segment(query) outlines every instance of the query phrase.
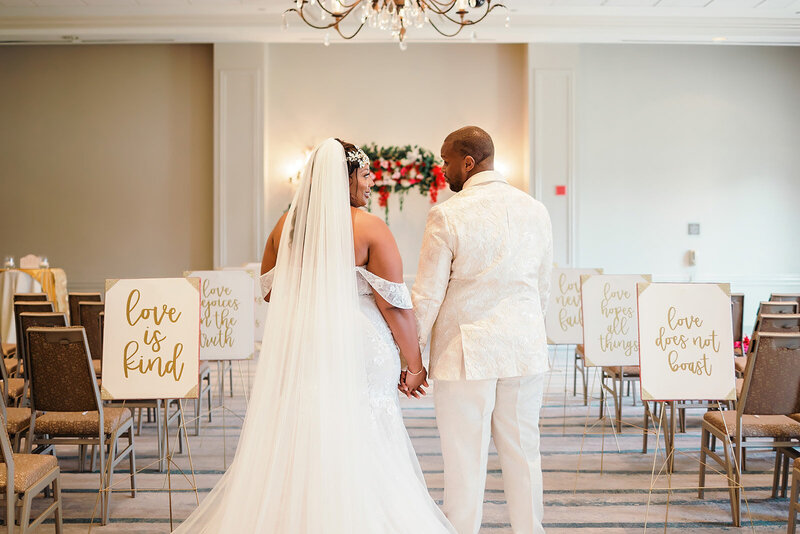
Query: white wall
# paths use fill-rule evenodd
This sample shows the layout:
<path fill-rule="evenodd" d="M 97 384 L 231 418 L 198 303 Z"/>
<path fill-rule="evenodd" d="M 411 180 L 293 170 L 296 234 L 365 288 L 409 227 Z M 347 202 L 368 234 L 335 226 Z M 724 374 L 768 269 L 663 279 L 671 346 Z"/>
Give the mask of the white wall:
<path fill-rule="evenodd" d="M 290 203 L 292 189 L 288 181 L 292 163 L 302 157 L 303 150 L 333 136 L 359 144 L 375 142 L 381 145 L 417 144 L 438 154 L 443 139 L 451 131 L 467 124 L 480 125 L 494 137 L 498 159 L 509 168 L 509 181 L 523 189 L 527 183 L 524 155 L 526 145 L 525 45 L 445 44 L 411 44 L 404 53 L 396 45 L 354 44 L 325 46 L 310 45 L 268 45 L 268 125 L 269 153 L 266 216 L 265 224 L 270 229 Z M 398 241 L 407 277 L 413 277 L 417 267 L 419 249 L 430 201 L 413 192 L 406 199 L 402 213 L 395 202 L 390 203 L 390 226 Z M 440 202 L 451 194 L 444 190 L 439 196 Z M 373 199 L 373 213 L 382 213 Z"/>
<path fill-rule="evenodd" d="M 687 279 L 732 282 L 732 290 L 747 292 L 745 324 L 752 324 L 757 300 L 766 300 L 771 291 L 800 292 L 800 248 L 796 239 L 800 218 L 800 49 L 787 47 L 580 45 L 576 76 L 577 142 L 577 266 L 605 268 L 607 273 L 652 272 L 659 280 Z M 690 248 L 697 251 L 697 268 L 686 265 L 685 254 Z M 701 235 L 687 236 L 687 223 L 700 222 Z"/>

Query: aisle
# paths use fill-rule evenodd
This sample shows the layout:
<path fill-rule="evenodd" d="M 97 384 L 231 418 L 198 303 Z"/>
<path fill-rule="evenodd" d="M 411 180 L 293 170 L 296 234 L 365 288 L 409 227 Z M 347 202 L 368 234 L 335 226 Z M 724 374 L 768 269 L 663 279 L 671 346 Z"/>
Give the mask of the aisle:
<path fill-rule="evenodd" d="M 584 438 L 584 426 L 595 423 L 598 409 L 596 402 L 587 409 L 572 393 L 572 367 L 565 372 L 565 354 L 562 350 L 550 377 L 541 421 L 545 495 L 545 523 L 548 533 L 587 532 L 619 533 L 643 531 L 653 464 L 652 438 L 649 455 L 641 454 L 641 431 L 629 425 L 619 437 L 619 452 L 608 425 L 604 440 L 599 426 Z M 124 491 L 128 480 L 121 472 L 115 478 L 115 486 L 122 491 L 112 498 L 111 523 L 105 527 L 92 526 L 92 533 L 169 533 L 169 510 L 166 492 L 155 490 L 165 488 L 166 480 L 150 463 L 156 460 L 154 425 L 145 425 L 137 444 L 138 486 L 142 489 L 134 500 Z M 189 438 L 200 498 L 206 494 L 224 471 L 223 451 L 230 463 L 243 416 L 245 386 L 255 369 L 255 363 L 235 365 L 234 397 L 225 396 L 225 423 L 216 397 L 213 423 L 203 422 L 202 436 Z M 721 475 L 709 475 L 705 500 L 697 501 L 695 489 L 674 489 L 670 498 L 668 531 L 699 533 L 726 532 L 753 532 L 748 523 L 742 529 L 730 528 L 727 490 Z M 402 400 L 405 419 L 433 497 L 440 502 L 443 494 L 442 460 L 431 397 L 420 400 Z M 751 452 L 744 481 L 756 532 L 786 532 L 787 499 L 770 499 L 772 454 Z M 59 447 L 65 508 L 65 533 L 86 533 L 96 498 L 97 474 L 77 473 L 77 450 Z M 498 459 L 492 450 L 484 507 L 484 533 L 511 534 Z M 677 448 L 689 454 L 678 456 L 672 482 L 673 489 L 697 486 L 697 457 L 700 411 L 687 414 L 688 433 L 678 435 Z M 648 530 L 663 532 L 667 497 L 667 477 L 662 477 L 656 482 L 649 511 Z M 176 522 L 189 514 L 195 505 L 195 496 L 186 480 L 173 468 L 172 486 L 179 491 L 172 497 Z M 639 427 L 642 415 L 641 404 L 633 408 L 626 397 L 623 421 Z M 176 463 L 188 473 L 188 456 L 177 455 Z M 52 533 L 51 523 L 36 529 L 37 533 Z M 600 470 L 601 451 L 604 447 L 602 474 Z M 570 389 L 565 395 L 565 380 Z"/>

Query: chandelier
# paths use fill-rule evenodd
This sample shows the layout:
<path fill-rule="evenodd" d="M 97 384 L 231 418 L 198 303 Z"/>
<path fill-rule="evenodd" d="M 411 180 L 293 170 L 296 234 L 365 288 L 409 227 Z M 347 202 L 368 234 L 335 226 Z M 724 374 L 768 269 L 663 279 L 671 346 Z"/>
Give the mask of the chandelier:
<path fill-rule="evenodd" d="M 294 12 L 309 26 L 316 29 L 328 30 L 332 28 L 343 38 L 348 40 L 353 38 L 366 26 L 391 31 L 392 37 L 397 39 L 402 50 L 406 49 L 405 35 L 410 27 L 423 28 L 427 23 L 443 36 L 450 37 L 458 35 L 464 28 L 473 26 L 481 21 L 496 8 L 508 9 L 505 5 L 488 0 L 295 0 L 296 6 L 283 12 L 282 28 L 287 30 L 288 26 L 287 14 Z M 346 20 L 356 20 L 356 26 L 350 32 L 342 30 L 341 23 Z M 330 33 L 326 32 L 324 43 L 326 47 L 330 42 Z M 510 15 L 506 15 L 506 28 L 510 23 Z"/>

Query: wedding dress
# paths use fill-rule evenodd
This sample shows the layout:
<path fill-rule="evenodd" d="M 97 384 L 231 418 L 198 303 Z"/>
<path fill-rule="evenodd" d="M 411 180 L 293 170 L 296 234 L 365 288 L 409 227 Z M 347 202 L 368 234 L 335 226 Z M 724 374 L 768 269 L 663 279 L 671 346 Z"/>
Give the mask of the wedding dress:
<path fill-rule="evenodd" d="M 263 288 L 272 291 L 258 368 L 236 455 L 229 469 L 190 517 L 175 530 L 182 533 L 344 534 L 396 534 L 412 531 L 426 534 L 455 533 L 430 496 L 403 421 L 396 387 L 400 372 L 399 354 L 389 329 L 376 304 L 373 290 L 396 307 L 411 308 L 410 294 L 404 284 L 391 283 L 355 265 L 345 152 L 338 140 L 328 139 L 313 151 L 289 211 L 281 237 L 276 267 L 261 279 Z"/>

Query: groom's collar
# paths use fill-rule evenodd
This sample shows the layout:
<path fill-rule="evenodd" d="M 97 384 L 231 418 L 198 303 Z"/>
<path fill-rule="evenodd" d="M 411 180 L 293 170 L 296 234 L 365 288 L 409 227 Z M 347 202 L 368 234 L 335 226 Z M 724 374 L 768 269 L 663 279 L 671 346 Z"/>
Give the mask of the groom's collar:
<path fill-rule="evenodd" d="M 477 173 L 468 179 L 464 184 L 462 190 L 471 187 L 495 181 L 506 182 L 503 176 L 498 172 L 494 170 L 490 170 Z"/>

